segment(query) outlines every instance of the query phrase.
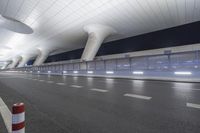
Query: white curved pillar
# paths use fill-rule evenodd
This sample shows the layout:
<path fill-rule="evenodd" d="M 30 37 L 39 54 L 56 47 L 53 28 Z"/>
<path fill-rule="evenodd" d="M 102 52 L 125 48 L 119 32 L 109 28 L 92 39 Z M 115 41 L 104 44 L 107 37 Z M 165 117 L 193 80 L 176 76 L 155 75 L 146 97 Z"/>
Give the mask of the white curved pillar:
<path fill-rule="evenodd" d="M 3 67 L 3 69 L 7 69 L 8 67 L 11 63 L 11 61 L 8 62 L 7 61 Z"/>
<path fill-rule="evenodd" d="M 44 63 L 48 56 L 51 51 L 52 50 L 48 50 L 44 49 L 46 50 L 42 49 L 39 49 L 40 53 L 39 51 L 39 54 L 36 59 L 33 65 L 36 66 L 42 65 Z"/>
<path fill-rule="evenodd" d="M 18 66 L 19 67 L 24 67 L 25 65 L 33 56 L 29 55 L 22 55 L 22 59 Z"/>
<path fill-rule="evenodd" d="M 15 68 L 18 63 L 19 63 L 22 58 L 23 57 L 19 56 L 15 58 L 12 60 L 12 61 L 11 65 L 8 67 L 12 68 Z"/>
<path fill-rule="evenodd" d="M 88 33 L 88 39 L 83 53 L 81 59 L 83 61 L 89 61 L 93 60 L 97 53 L 101 45 L 105 39 L 106 38 L 111 35 L 117 32 L 112 28 L 108 26 L 96 24 L 92 24 L 94 25 L 89 25 L 85 27 L 84 26 L 84 30 Z"/>

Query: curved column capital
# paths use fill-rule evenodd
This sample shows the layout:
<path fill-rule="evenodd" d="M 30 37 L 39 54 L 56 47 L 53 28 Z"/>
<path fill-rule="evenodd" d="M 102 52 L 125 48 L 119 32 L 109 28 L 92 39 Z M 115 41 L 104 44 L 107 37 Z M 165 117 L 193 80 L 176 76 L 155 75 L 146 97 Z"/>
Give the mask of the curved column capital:
<path fill-rule="evenodd" d="M 48 56 L 53 50 L 54 49 L 52 49 L 38 48 L 39 52 L 39 53 L 33 65 L 36 66 L 38 66 L 44 63 Z"/>
<path fill-rule="evenodd" d="M 84 32 L 85 30 L 88 34 L 92 34 L 91 33 L 99 36 L 100 37 L 104 38 L 104 39 L 109 36 L 117 33 L 117 31 L 111 27 L 106 25 L 96 24 L 92 24 L 88 25 L 84 27 Z"/>
<path fill-rule="evenodd" d="M 18 66 L 19 67 L 24 67 L 27 62 L 32 58 L 37 55 L 29 54 L 25 54 L 20 56 L 22 57 L 22 58 Z"/>
<path fill-rule="evenodd" d="M 88 34 L 88 39 L 83 53 L 81 59 L 83 61 L 89 61 L 93 60 L 97 53 L 100 47 L 103 42 L 107 37 L 116 33 L 116 31 L 111 27 L 105 25 L 95 24 L 90 24 L 92 25 L 88 25 L 84 27 L 84 29 Z"/>
<path fill-rule="evenodd" d="M 5 61 L 5 64 L 2 69 L 7 69 L 8 67 L 12 62 L 11 61 L 7 61 L 6 63 Z"/>
<path fill-rule="evenodd" d="M 11 62 L 10 68 L 15 68 L 16 66 L 22 58 L 21 56 L 18 56 L 12 59 L 12 64 Z"/>

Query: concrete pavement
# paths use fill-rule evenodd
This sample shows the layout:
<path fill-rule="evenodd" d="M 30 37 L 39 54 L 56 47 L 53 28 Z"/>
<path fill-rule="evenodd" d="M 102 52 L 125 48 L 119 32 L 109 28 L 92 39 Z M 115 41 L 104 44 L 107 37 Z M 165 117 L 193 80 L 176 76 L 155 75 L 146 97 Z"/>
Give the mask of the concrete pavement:
<path fill-rule="evenodd" d="M 124 79 L 97 78 L 85 77 L 59 76 L 37 75 L 13 73 L 0 73 L 0 83 L 1 87 L 0 92 L 0 96 L 10 108 L 14 102 L 24 102 L 26 106 L 26 131 L 30 133 L 39 133 L 43 132 L 54 133 L 66 133 L 70 132 L 75 133 L 155 133 L 200 133 L 200 109 L 192 107 L 188 107 L 186 103 L 200 104 L 200 84 L 196 83 L 165 82 L 157 81 L 130 80 Z"/>

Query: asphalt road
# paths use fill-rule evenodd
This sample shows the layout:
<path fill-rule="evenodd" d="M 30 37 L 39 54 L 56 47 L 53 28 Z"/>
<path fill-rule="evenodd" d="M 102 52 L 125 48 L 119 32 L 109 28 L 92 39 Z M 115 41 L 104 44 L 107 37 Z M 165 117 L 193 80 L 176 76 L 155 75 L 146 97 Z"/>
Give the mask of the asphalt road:
<path fill-rule="evenodd" d="M 0 73 L 0 96 L 8 106 L 11 109 L 12 104 L 18 102 L 24 102 L 26 106 L 26 132 L 29 133 L 200 133 L 200 108 L 198 108 L 198 104 L 200 104 L 200 83 L 184 83 L 176 82 L 150 81 L 123 79 L 95 78 L 88 77 L 57 76 L 38 75 L 14 73 Z M 0 118 L 0 132 L 3 132 L 2 121 Z"/>

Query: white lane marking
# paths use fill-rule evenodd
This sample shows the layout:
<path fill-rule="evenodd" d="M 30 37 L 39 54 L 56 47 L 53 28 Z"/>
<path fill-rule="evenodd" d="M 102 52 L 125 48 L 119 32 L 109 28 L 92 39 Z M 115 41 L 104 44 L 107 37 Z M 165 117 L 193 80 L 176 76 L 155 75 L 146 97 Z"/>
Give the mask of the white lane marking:
<path fill-rule="evenodd" d="M 39 80 L 40 82 L 44 82 L 46 80 Z"/>
<path fill-rule="evenodd" d="M 0 96 L 0 112 L 1 114 L 7 129 L 9 133 L 11 133 L 11 129 L 12 121 L 11 123 L 12 117 L 12 115 L 6 104 L 4 102 Z"/>
<path fill-rule="evenodd" d="M 47 83 L 55 83 L 52 81 L 47 81 Z"/>
<path fill-rule="evenodd" d="M 108 90 L 98 89 L 96 88 L 91 89 L 89 90 L 100 92 L 104 92 L 102 93 L 108 92 Z"/>
<path fill-rule="evenodd" d="M 192 108 L 200 109 L 200 104 L 188 103 L 186 103 L 186 106 Z"/>
<path fill-rule="evenodd" d="M 141 95 L 134 94 L 130 94 L 126 93 L 128 94 L 124 94 L 124 96 L 129 97 L 141 99 L 148 100 L 152 99 L 152 97 L 145 96 Z"/>
<path fill-rule="evenodd" d="M 65 85 L 65 83 L 55 83 L 58 85 Z"/>
<path fill-rule="evenodd" d="M 38 80 L 36 79 L 31 79 L 34 80 Z"/>
<path fill-rule="evenodd" d="M 72 85 L 71 86 L 71 87 L 76 88 L 82 88 L 84 86 Z"/>

